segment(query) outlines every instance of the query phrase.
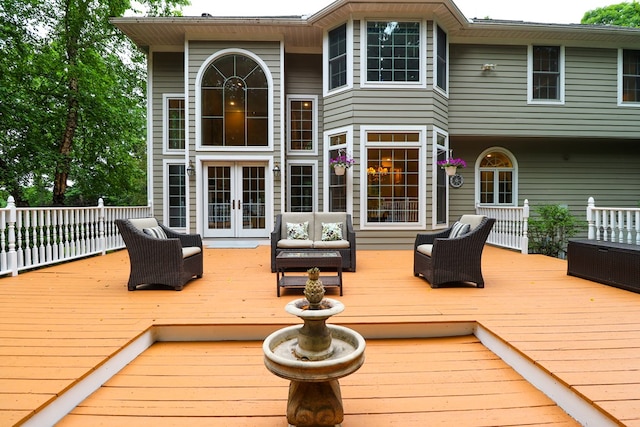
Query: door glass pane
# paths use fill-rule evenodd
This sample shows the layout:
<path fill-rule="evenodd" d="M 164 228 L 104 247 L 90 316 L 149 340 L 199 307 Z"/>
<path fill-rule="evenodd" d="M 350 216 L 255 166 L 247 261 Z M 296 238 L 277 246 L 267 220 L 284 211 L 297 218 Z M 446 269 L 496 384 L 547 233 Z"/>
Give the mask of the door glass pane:
<path fill-rule="evenodd" d="M 227 166 L 208 167 L 208 181 L 207 186 L 208 196 L 208 229 L 229 229 L 231 225 L 231 168 Z"/>
<path fill-rule="evenodd" d="M 242 208 L 243 216 L 242 223 L 243 229 L 264 229 L 266 225 L 265 210 L 265 166 L 244 166 L 242 169 Z"/>

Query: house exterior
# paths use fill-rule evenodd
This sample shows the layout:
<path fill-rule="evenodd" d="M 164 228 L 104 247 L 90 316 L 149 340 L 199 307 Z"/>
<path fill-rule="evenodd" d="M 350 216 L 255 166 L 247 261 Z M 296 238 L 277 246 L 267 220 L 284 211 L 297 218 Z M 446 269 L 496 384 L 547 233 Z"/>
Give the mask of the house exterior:
<path fill-rule="evenodd" d="M 409 248 L 417 232 L 441 228 L 478 206 L 519 206 L 527 198 L 532 208 L 547 203 L 564 204 L 582 218 L 588 197 L 595 197 L 600 205 L 637 207 L 640 200 L 640 29 L 467 19 L 451 0 L 423 1 L 339 0 L 310 16 L 237 18 L 212 16 L 151 18 L 123 17 L 111 21 L 148 54 L 148 148 L 149 192 L 156 216 L 171 227 L 201 233 L 205 239 L 268 239 L 276 214 L 285 211 L 346 211 L 352 214 L 359 247 Z M 436 164 L 447 157 L 463 158 L 468 166 L 450 177 Z M 345 153 L 356 161 L 342 177 L 333 172 L 329 160 Z"/>

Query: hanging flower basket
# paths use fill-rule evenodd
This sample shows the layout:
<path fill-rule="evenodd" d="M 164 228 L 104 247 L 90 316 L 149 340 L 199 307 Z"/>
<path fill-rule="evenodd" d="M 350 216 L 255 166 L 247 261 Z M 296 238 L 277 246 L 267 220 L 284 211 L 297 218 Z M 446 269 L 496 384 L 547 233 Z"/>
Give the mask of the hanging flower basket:
<path fill-rule="evenodd" d="M 437 164 L 442 168 L 443 168 L 448 176 L 452 176 L 456 174 L 458 167 L 464 168 L 466 167 L 466 163 L 463 159 L 459 158 L 449 158 L 449 159 L 438 161 Z"/>
<path fill-rule="evenodd" d="M 330 160 L 330 166 L 333 168 L 336 175 L 344 175 L 346 170 L 354 164 L 354 159 L 342 151 L 340 151 L 338 156 Z"/>

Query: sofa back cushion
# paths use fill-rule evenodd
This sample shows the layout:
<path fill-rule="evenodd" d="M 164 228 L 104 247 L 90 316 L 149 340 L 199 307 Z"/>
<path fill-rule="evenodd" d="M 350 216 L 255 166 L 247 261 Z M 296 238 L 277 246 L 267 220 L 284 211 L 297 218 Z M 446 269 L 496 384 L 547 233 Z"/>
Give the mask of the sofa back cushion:
<path fill-rule="evenodd" d="M 288 233 L 288 229 L 287 224 L 301 224 L 308 223 L 308 239 L 313 241 L 314 223 L 314 218 L 313 213 L 284 212 L 286 213 L 282 213 L 281 234 L 280 233 L 281 239 L 287 239 Z"/>
<path fill-rule="evenodd" d="M 327 224 L 332 223 L 330 224 L 342 223 L 342 238 L 346 240 L 346 222 L 347 214 L 343 212 L 315 212 L 313 238 L 313 240 L 318 241 L 322 240 L 323 223 Z"/>
<path fill-rule="evenodd" d="M 470 225 L 470 231 L 474 230 L 482 221 L 485 217 L 486 216 L 481 215 L 472 215 L 468 214 L 466 215 L 462 215 L 459 221 L 459 222 Z"/>

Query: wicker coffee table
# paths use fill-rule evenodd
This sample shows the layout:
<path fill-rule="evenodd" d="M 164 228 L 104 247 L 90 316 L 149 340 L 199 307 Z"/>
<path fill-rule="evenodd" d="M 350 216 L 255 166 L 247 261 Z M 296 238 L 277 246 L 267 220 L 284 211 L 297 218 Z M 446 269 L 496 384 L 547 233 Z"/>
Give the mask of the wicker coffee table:
<path fill-rule="evenodd" d="M 285 274 L 285 271 L 290 270 L 305 271 L 310 268 L 317 267 L 321 270 L 321 274 L 320 278 L 325 288 L 334 287 L 338 287 L 341 296 L 343 295 L 342 280 L 342 258 L 339 252 L 335 251 L 325 251 L 321 250 L 303 251 L 287 250 L 279 253 L 276 257 L 276 267 L 277 279 L 276 283 L 277 289 L 277 296 L 280 297 L 281 288 L 304 288 L 308 275 L 299 275 Z M 322 267 L 336 269 L 336 275 L 323 275 Z"/>

